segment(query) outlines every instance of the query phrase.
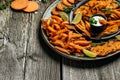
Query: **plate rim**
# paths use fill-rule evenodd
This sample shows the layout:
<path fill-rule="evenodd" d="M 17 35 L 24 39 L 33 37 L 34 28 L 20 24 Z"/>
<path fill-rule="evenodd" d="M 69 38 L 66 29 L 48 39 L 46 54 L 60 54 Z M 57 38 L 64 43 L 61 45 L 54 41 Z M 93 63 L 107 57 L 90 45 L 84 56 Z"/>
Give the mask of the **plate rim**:
<path fill-rule="evenodd" d="M 60 55 L 66 58 L 79 61 L 83 60 L 84 61 L 92 61 L 105 59 L 113 56 L 119 53 L 120 53 L 120 51 L 117 51 L 111 54 L 107 55 L 103 57 L 98 57 L 94 58 L 88 57 L 84 58 L 86 57 L 82 57 L 71 55 L 69 55 L 58 50 L 54 48 L 52 44 L 50 43 L 48 39 L 45 39 L 48 37 L 45 33 L 44 29 L 42 27 L 42 22 L 40 25 L 40 34 L 42 34 L 42 38 L 43 38 L 45 43 L 46 43 L 47 46 L 49 46 L 49 48 L 53 50 L 55 53 Z M 53 6 L 57 5 L 58 2 L 61 2 L 59 1 L 55 0 L 57 1 L 55 1 L 51 3 L 50 4 L 44 11 L 42 17 L 43 18 L 44 18 L 46 13 L 48 9 L 52 7 L 53 9 L 52 5 Z M 54 5 L 54 4 L 55 4 L 56 5 Z"/>

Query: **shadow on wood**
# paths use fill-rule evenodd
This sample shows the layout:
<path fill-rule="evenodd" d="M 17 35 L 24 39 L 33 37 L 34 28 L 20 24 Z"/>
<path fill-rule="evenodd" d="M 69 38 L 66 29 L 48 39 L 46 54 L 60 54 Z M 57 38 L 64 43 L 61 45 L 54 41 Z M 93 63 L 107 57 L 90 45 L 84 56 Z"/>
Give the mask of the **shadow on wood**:
<path fill-rule="evenodd" d="M 65 58 L 63 60 L 63 64 L 65 65 L 74 67 L 79 68 L 98 68 L 112 63 L 118 59 L 120 58 L 120 54 L 119 53 L 111 57 L 104 59 L 93 61 L 81 61 L 83 60 L 79 61 L 72 60 Z"/>

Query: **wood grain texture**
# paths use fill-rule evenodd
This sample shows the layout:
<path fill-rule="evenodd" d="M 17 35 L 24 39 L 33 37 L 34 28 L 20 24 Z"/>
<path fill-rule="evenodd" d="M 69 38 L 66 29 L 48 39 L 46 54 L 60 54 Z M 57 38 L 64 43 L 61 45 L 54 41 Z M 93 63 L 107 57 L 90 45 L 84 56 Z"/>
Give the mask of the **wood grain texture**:
<path fill-rule="evenodd" d="M 0 11 L 0 80 L 60 80 L 60 66 L 59 61 L 60 63 L 60 57 L 57 55 L 53 55 L 54 52 L 49 49 L 47 45 L 45 45 L 45 44 L 40 36 L 41 36 L 40 32 L 39 31 L 40 23 L 40 19 L 45 9 L 53 0 L 51 0 L 50 3 L 46 4 L 40 3 L 41 5 L 41 7 L 38 12 L 32 13 L 25 13 L 21 11 L 15 11 L 8 8 Z"/>
<path fill-rule="evenodd" d="M 64 58 L 62 58 L 49 48 L 45 43 L 41 36 L 40 31 L 40 19 L 44 11 L 48 6 L 49 4 L 55 0 L 50 0 L 50 3 L 47 4 L 40 3 L 41 7 L 36 13 L 25 13 L 21 11 L 14 11 L 9 8 L 0 11 L 0 80 L 119 80 L 120 78 L 120 58 L 119 54 L 113 57 L 104 60 L 92 61 L 75 61 Z"/>
<path fill-rule="evenodd" d="M 104 60 L 92 61 L 75 61 L 67 59 L 63 59 L 63 69 L 62 67 L 63 73 L 63 80 L 119 80 L 120 76 L 119 61 L 120 61 L 119 57 L 120 58 L 119 54 L 117 55 L 112 57 Z"/>
<path fill-rule="evenodd" d="M 28 31 L 29 39 L 28 38 L 27 52 L 26 67 L 25 74 L 26 72 L 25 76 L 25 80 L 60 80 L 60 63 L 59 65 L 60 60 L 60 56 L 56 55 L 56 53 L 50 50 L 50 49 L 44 42 L 41 36 L 40 31 L 40 19 L 43 13 L 43 12 L 49 4 L 53 1 L 51 0 L 50 3 L 47 4 L 46 5 L 41 3 L 41 9 L 37 12 L 39 13 L 34 14 L 30 14 L 29 19 L 29 23 L 30 23 Z"/>
<path fill-rule="evenodd" d="M 0 80 L 23 80 L 24 68 L 24 66 L 25 58 L 21 58 L 20 60 L 20 57 L 25 55 L 26 54 L 26 50 L 25 46 L 26 48 L 27 36 L 27 27 L 29 26 L 26 26 L 26 19 L 28 16 L 25 14 L 21 13 L 21 14 L 17 12 L 13 11 L 12 12 L 10 8 L 6 8 L 8 9 L 2 10 L 0 12 L 0 31 L 1 35 L 0 42 L 1 40 L 0 45 L 1 45 L 0 48 L 1 49 L 0 54 L 1 55 L 0 62 Z M 20 24 L 25 24 L 23 25 Z M 25 16 L 26 18 L 24 18 Z"/>

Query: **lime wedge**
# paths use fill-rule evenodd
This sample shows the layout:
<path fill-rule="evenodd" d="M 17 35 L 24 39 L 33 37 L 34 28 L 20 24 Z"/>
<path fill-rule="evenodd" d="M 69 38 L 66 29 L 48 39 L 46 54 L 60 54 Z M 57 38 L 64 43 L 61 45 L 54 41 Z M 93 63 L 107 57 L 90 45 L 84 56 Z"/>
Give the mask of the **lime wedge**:
<path fill-rule="evenodd" d="M 68 15 L 64 12 L 59 12 L 60 17 L 65 21 L 68 21 L 69 20 Z"/>
<path fill-rule="evenodd" d="M 84 54 L 87 56 L 92 57 L 96 57 L 97 55 L 98 54 L 85 49 L 83 49 Z"/>
<path fill-rule="evenodd" d="M 115 36 L 117 40 L 120 40 L 120 35 L 116 35 L 118 36 Z"/>
<path fill-rule="evenodd" d="M 83 14 L 80 13 L 76 14 L 76 15 L 73 20 L 72 23 L 73 24 L 78 24 L 82 19 L 82 15 Z"/>

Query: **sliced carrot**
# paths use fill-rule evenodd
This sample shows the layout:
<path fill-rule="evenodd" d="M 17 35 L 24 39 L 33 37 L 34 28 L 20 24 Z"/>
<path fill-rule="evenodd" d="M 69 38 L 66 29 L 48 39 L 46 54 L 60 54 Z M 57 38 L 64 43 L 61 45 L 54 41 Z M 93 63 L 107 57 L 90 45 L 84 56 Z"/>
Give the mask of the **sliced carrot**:
<path fill-rule="evenodd" d="M 23 11 L 28 12 L 33 12 L 39 9 L 39 6 L 37 2 L 33 1 L 28 1 L 28 6 L 27 7 L 23 9 Z"/>
<path fill-rule="evenodd" d="M 27 7 L 28 5 L 28 0 L 16 0 L 11 3 L 11 8 L 15 9 L 16 10 L 21 10 Z"/>

